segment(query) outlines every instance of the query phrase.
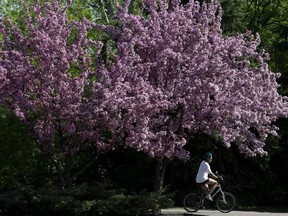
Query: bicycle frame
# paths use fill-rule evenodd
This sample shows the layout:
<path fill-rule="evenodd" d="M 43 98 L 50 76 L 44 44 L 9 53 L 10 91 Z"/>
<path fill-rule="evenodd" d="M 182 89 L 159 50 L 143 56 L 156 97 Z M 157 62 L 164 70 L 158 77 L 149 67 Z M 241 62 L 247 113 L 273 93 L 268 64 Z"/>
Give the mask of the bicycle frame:
<path fill-rule="evenodd" d="M 222 195 L 223 201 L 226 203 L 225 195 L 222 190 L 222 188 L 220 184 L 218 184 L 218 186 L 215 192 L 212 193 L 214 194 L 211 194 L 212 199 L 220 192 Z"/>

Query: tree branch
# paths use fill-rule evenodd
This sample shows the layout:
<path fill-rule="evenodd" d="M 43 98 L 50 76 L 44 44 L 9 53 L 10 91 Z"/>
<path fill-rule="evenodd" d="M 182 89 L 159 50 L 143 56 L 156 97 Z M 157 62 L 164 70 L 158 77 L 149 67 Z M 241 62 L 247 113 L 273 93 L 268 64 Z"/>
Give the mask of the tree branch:
<path fill-rule="evenodd" d="M 72 175 L 71 178 L 71 179 L 73 183 L 74 179 L 85 171 L 98 159 L 98 155 L 95 156 L 95 157 L 91 159 L 88 163 L 86 163 L 84 167 L 77 172 Z"/>

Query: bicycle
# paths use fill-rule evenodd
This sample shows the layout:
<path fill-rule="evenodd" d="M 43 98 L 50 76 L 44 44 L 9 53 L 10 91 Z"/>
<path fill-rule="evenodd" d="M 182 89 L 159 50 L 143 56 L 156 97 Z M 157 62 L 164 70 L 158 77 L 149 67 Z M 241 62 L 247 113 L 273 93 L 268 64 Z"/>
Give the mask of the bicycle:
<path fill-rule="evenodd" d="M 218 210 L 223 213 L 227 213 L 231 211 L 232 211 L 235 206 L 236 202 L 236 199 L 234 195 L 228 192 L 224 192 L 222 189 L 220 182 L 223 181 L 223 177 L 219 175 L 218 176 L 220 177 L 218 181 L 218 186 L 215 190 L 211 195 L 212 199 L 216 197 L 216 205 Z M 195 192 L 189 194 L 185 197 L 183 202 L 184 206 L 184 209 L 188 212 L 195 212 L 199 210 L 200 208 L 204 208 L 205 204 L 208 200 L 205 199 L 205 191 L 202 189 L 200 183 L 199 186 L 199 190 Z"/>

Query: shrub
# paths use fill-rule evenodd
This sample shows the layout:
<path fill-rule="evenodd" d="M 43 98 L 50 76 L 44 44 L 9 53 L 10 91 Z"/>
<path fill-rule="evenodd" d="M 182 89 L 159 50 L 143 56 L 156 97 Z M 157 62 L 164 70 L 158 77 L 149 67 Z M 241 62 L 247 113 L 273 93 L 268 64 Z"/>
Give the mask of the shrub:
<path fill-rule="evenodd" d="M 62 215 L 72 216 L 107 215 L 155 215 L 161 207 L 170 207 L 174 204 L 171 198 L 171 195 L 162 194 L 162 195 L 152 192 L 144 192 L 132 194 L 127 194 L 125 190 L 121 189 L 113 189 L 109 184 L 94 183 L 96 184 L 84 184 L 63 190 L 53 186 L 47 186 L 37 189 L 30 187 L 23 187 L 16 190 L 0 194 L 0 213 L 25 215 L 35 215 L 39 216 Z"/>

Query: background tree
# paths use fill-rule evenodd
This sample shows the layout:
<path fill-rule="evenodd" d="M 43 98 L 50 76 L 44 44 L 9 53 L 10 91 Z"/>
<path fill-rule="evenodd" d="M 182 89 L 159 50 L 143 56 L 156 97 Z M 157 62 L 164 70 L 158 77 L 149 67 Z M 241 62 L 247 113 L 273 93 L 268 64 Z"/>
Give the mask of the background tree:
<path fill-rule="evenodd" d="M 3 39 L 1 42 L 0 71 L 1 86 L 0 90 L 1 104 L 5 108 L 13 111 L 18 118 L 27 126 L 31 134 L 35 139 L 38 146 L 50 159 L 56 168 L 63 187 L 69 187 L 74 179 L 80 172 L 76 171 L 72 174 L 73 160 L 81 150 L 91 143 L 95 144 L 95 153 L 108 147 L 104 142 L 102 131 L 104 122 L 101 112 L 101 94 L 103 82 L 99 86 L 97 81 L 101 81 L 101 77 L 96 75 L 94 71 L 97 66 L 98 53 L 101 43 L 95 42 L 88 37 L 88 25 L 85 19 L 69 22 L 66 12 L 67 8 L 61 6 L 58 0 L 53 3 L 35 4 L 30 11 L 27 7 L 26 12 L 27 17 L 23 17 L 26 23 L 21 29 L 14 24 L 9 19 L 1 20 L 1 31 Z M 95 160 L 95 155 L 91 162 Z"/>

